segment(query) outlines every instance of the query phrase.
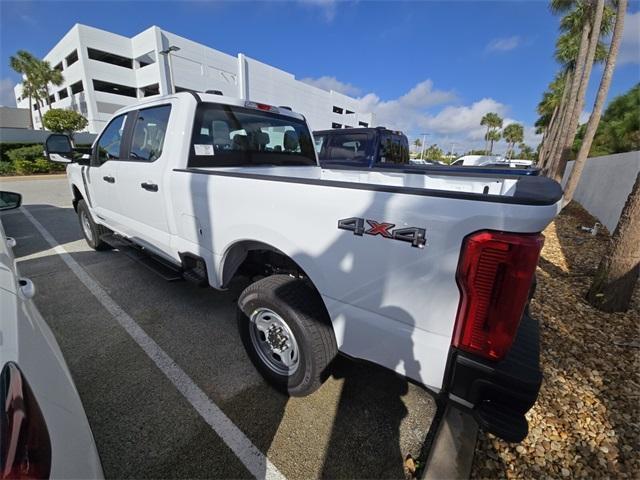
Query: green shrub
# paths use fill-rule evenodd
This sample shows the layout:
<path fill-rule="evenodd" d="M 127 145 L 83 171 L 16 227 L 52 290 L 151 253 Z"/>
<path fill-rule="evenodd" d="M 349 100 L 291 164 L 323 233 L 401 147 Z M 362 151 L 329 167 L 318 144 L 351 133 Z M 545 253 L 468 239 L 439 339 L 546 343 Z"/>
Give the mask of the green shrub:
<path fill-rule="evenodd" d="M 28 146 L 34 145 L 33 141 L 32 143 L 9 142 L 0 142 L 0 162 L 11 162 L 10 158 L 8 157 L 8 153 L 12 150 Z"/>
<path fill-rule="evenodd" d="M 20 175 L 38 174 L 47 173 L 60 172 L 65 170 L 65 165 L 47 161 L 43 155 L 43 147 L 38 144 L 12 149 L 7 154 L 15 172 Z"/>
<path fill-rule="evenodd" d="M 8 152 L 7 155 L 12 162 L 16 162 L 17 160 L 21 160 L 34 161 L 40 158 L 44 158 L 43 155 L 43 146 L 39 144 L 32 145 L 14 149 Z"/>
<path fill-rule="evenodd" d="M 0 176 L 14 175 L 15 173 L 15 168 L 12 162 L 0 161 Z"/>

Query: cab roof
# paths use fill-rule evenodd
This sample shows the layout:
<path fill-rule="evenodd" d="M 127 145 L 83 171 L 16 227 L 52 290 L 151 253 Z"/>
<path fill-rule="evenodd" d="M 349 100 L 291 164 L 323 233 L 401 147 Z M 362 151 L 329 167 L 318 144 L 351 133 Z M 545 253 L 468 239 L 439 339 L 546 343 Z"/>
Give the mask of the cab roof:
<path fill-rule="evenodd" d="M 186 91 L 167 95 L 157 96 L 153 96 L 122 108 L 113 114 L 116 115 L 136 110 L 141 108 L 145 108 L 164 103 L 168 100 L 176 99 L 182 102 L 194 100 L 198 103 L 211 103 L 235 106 L 249 108 L 255 108 L 259 110 L 274 113 L 291 117 L 301 120 L 306 120 L 302 114 L 292 111 L 288 106 L 279 106 L 266 104 L 249 100 L 245 100 L 234 97 L 227 96 L 214 93 L 206 93 L 191 91 Z M 260 108 L 261 106 L 270 107 L 271 110 Z"/>

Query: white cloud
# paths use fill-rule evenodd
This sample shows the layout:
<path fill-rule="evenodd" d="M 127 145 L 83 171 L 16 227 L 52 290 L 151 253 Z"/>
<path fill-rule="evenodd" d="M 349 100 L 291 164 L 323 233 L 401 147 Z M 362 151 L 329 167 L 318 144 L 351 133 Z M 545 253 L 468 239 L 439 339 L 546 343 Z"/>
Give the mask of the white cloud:
<path fill-rule="evenodd" d="M 632 14 L 628 12 L 625 18 L 625 22 L 622 40 L 617 60 L 617 64 L 620 65 L 631 63 L 640 63 L 640 11 Z"/>
<path fill-rule="evenodd" d="M 38 22 L 37 21 L 33 16 L 26 14 L 20 14 L 19 17 L 24 23 L 26 23 L 31 26 L 37 26 Z"/>
<path fill-rule="evenodd" d="M 8 106 L 12 107 L 16 106 L 14 91 L 15 82 L 8 78 L 3 78 L 5 79 L 0 79 L 0 106 Z"/>
<path fill-rule="evenodd" d="M 403 95 L 393 100 L 383 101 L 375 93 L 370 93 L 358 99 L 361 111 L 371 112 L 375 114 L 376 123 L 405 131 L 410 131 L 416 128 L 424 127 L 424 123 L 427 117 L 426 110 L 431 107 L 453 102 L 457 97 L 453 91 L 434 90 L 432 81 L 428 79 L 419 83 Z"/>
<path fill-rule="evenodd" d="M 522 41 L 521 37 L 516 35 L 511 37 L 499 38 L 492 39 L 485 48 L 485 52 L 505 52 L 513 50 L 521 45 Z"/>
<path fill-rule="evenodd" d="M 326 22 L 331 23 L 334 19 L 336 15 L 337 11 L 337 0 L 300 0 L 303 4 L 307 4 L 320 9 Z"/>
<path fill-rule="evenodd" d="M 309 77 L 301 79 L 302 82 L 309 84 L 328 91 L 333 90 L 340 93 L 351 96 L 355 96 L 361 94 L 361 89 L 349 83 L 339 81 L 336 77 L 330 76 L 323 76 L 318 78 L 311 78 Z"/>
<path fill-rule="evenodd" d="M 540 136 L 535 134 L 535 128 L 508 117 L 510 107 L 492 98 L 483 98 L 466 105 L 460 105 L 458 97 L 454 91 L 436 89 L 432 80 L 426 79 L 395 99 L 383 100 L 375 93 L 371 92 L 356 98 L 358 105 L 358 111 L 374 113 L 374 125 L 403 131 L 412 141 L 424 132 L 429 134 L 427 144 L 437 143 L 440 147 L 448 150 L 453 142 L 457 153 L 484 147 L 484 137 L 486 129 L 479 124 L 485 113 L 494 112 L 505 118 L 505 125 L 516 122 L 525 125 L 525 142 L 534 147 L 540 142 Z M 329 90 L 333 90 L 354 96 L 361 90 L 353 85 L 343 82 L 333 77 L 326 76 L 316 79 L 305 78 L 301 81 Z M 494 151 L 500 151 L 506 149 L 501 141 Z"/>
<path fill-rule="evenodd" d="M 579 124 L 582 124 L 587 123 L 592 113 L 585 110 L 583 110 L 580 115 L 579 118 Z"/>
<path fill-rule="evenodd" d="M 540 142 L 540 136 L 535 134 L 535 127 L 517 121 L 508 117 L 509 110 L 508 106 L 492 98 L 484 98 L 467 105 L 458 105 L 455 92 L 435 89 L 431 80 L 426 80 L 416 85 L 406 93 L 395 99 L 383 101 L 375 93 L 369 93 L 359 98 L 359 110 L 366 112 L 373 112 L 375 116 L 374 123 L 394 129 L 402 130 L 412 141 L 417 137 L 422 140 L 422 133 L 428 133 L 427 144 L 437 143 L 442 149 L 449 150 L 454 143 L 456 152 L 465 152 L 472 149 L 484 148 L 484 137 L 486 129 L 479 124 L 482 118 L 487 112 L 494 112 L 505 118 L 504 124 L 515 123 L 522 123 L 525 130 L 525 143 L 534 147 Z M 495 146 L 494 151 L 500 152 L 507 149 L 503 141 Z"/>

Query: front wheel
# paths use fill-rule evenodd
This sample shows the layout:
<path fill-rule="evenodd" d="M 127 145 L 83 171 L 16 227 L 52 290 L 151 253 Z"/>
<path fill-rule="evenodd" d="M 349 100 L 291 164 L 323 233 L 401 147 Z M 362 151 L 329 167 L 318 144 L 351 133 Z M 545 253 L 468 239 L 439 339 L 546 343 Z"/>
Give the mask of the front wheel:
<path fill-rule="evenodd" d="M 278 389 L 292 396 L 306 396 L 318 389 L 327 377 L 329 365 L 337 353 L 337 346 L 332 326 L 323 303 L 317 292 L 303 280 L 284 275 L 274 275 L 258 281 L 247 287 L 242 293 L 238 301 L 238 326 L 245 349 L 255 366 L 266 379 Z"/>
<path fill-rule="evenodd" d="M 77 212 L 82 232 L 87 243 L 90 247 L 96 250 L 106 250 L 111 247 L 106 242 L 102 241 L 100 237 L 105 234 L 110 233 L 110 230 L 102 225 L 96 224 L 93 220 L 85 201 L 84 200 L 80 200 L 77 205 Z"/>

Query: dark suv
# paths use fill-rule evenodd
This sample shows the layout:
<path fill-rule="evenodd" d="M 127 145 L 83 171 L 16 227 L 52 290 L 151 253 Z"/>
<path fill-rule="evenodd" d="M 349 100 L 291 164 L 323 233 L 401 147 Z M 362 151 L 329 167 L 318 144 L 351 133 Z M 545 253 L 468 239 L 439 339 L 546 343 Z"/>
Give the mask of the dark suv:
<path fill-rule="evenodd" d="M 325 167 L 342 166 L 364 168 L 368 168 L 392 165 L 407 165 L 409 161 L 409 147 L 407 138 L 401 131 L 393 131 L 380 126 L 375 128 L 359 128 L 324 130 L 313 132 L 316 148 L 321 166 Z"/>

